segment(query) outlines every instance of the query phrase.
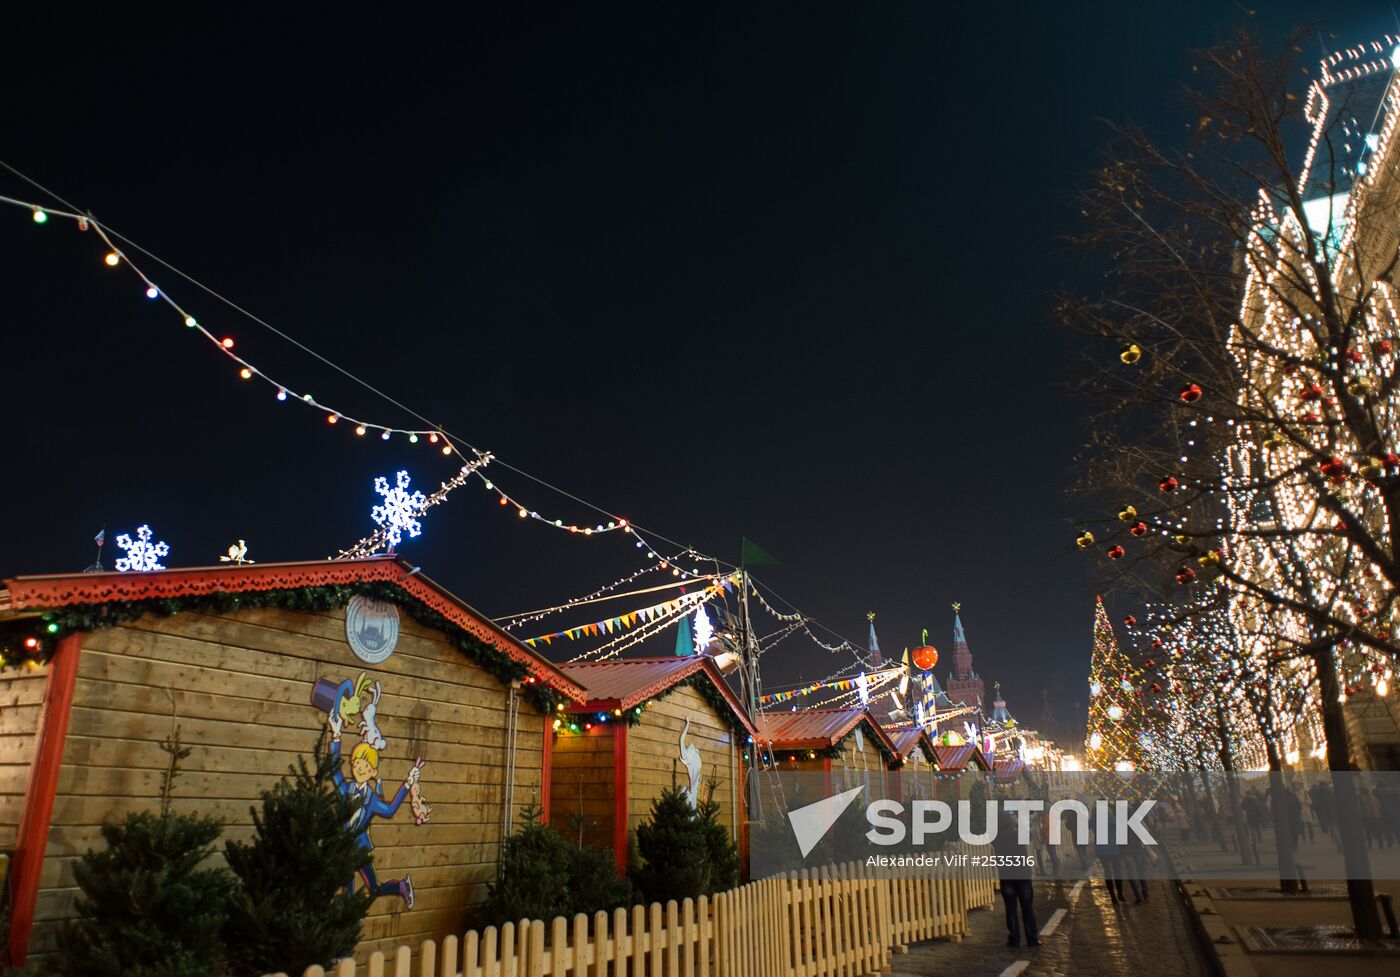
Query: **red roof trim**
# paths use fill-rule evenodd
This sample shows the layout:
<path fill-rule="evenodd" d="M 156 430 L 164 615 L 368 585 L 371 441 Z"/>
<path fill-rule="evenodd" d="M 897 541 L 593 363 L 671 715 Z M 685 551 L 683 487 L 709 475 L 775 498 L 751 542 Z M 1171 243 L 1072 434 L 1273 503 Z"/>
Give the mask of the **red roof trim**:
<path fill-rule="evenodd" d="M 553 663 L 526 648 L 465 603 L 397 557 L 381 556 L 367 559 L 185 568 L 135 573 L 86 573 L 19 577 L 5 580 L 11 610 L 39 610 L 78 605 L 166 598 L 196 597 L 221 593 L 242 593 L 373 582 L 393 583 L 453 623 L 525 667 L 528 673 L 576 702 L 585 698 L 585 690 Z"/>
<path fill-rule="evenodd" d="M 633 691 L 621 699 L 589 699 L 569 710 L 576 713 L 633 708 L 700 672 L 704 674 L 727 702 L 735 716 L 750 733 L 755 736 L 758 732 L 709 656 L 693 656 L 675 670 L 646 686 Z M 668 663 L 677 659 L 662 657 L 616 659 L 599 662 L 581 662 L 560 666 L 564 672 L 587 688 L 587 672 L 593 667 L 625 667 L 631 664 L 647 664 Z"/>

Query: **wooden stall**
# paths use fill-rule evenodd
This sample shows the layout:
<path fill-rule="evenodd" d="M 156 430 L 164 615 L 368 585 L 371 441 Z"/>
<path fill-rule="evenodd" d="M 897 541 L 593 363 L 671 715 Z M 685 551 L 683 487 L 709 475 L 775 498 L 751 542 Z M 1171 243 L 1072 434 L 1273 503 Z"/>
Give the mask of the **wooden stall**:
<path fill-rule="evenodd" d="M 991 768 L 985 756 L 975 744 L 965 743 L 960 745 L 934 745 L 934 752 L 938 767 L 936 781 L 939 787 L 937 799 L 951 802 L 966 797 L 967 791 L 963 786 L 963 781 L 974 782 L 983 778 Z"/>
<path fill-rule="evenodd" d="M 1019 758 L 1011 756 L 1003 756 L 995 759 L 992 770 L 994 784 L 999 788 L 1010 788 L 1017 787 L 1029 779 L 1029 771 L 1024 761 Z"/>
<path fill-rule="evenodd" d="M 872 797 L 884 795 L 886 778 L 883 773 L 899 760 L 898 750 L 885 731 L 866 709 L 809 709 L 790 712 L 773 712 L 760 715 L 758 742 L 771 756 L 771 764 L 779 770 L 822 771 L 828 775 L 828 794 L 866 781 L 872 788 Z"/>
<path fill-rule="evenodd" d="M 930 800 L 935 798 L 936 780 L 938 772 L 938 763 L 933 742 L 925 728 L 918 725 L 911 724 L 898 726 L 884 726 L 885 730 L 894 744 L 900 760 L 890 767 L 896 771 L 895 780 L 902 800 L 908 801 L 917 799 Z"/>
<path fill-rule="evenodd" d="M 246 839 L 251 831 L 250 806 L 327 732 L 325 747 L 341 758 L 342 789 L 360 802 L 364 843 L 373 845 L 373 872 L 351 882 L 378 891 L 357 955 L 459 930 L 497 872 L 501 846 L 521 806 L 542 796 L 554 702 L 582 700 L 581 686 L 408 565 L 388 556 L 359 560 L 16 578 L 0 589 L 0 625 L 11 664 L 18 646 L 34 659 L 0 678 L 0 779 L 0 833 L 14 852 L 9 950 L 16 963 L 51 953 L 61 922 L 73 915 L 75 859 L 100 844 L 99 824 L 133 811 L 156 811 L 168 756 L 160 744 L 175 733 L 190 752 L 174 785 L 173 810 L 218 816 L 228 825 L 223 839 Z"/>
<path fill-rule="evenodd" d="M 720 816 L 744 851 L 743 761 L 745 749 L 754 731 L 740 704 L 708 655 L 581 662 L 562 666 L 568 678 L 587 689 L 587 700 L 556 719 L 549 763 L 550 823 L 577 842 L 613 851 L 620 870 L 626 868 L 630 833 L 650 815 L 653 800 L 667 787 L 677 784 L 698 797 L 712 796 L 720 807 Z"/>

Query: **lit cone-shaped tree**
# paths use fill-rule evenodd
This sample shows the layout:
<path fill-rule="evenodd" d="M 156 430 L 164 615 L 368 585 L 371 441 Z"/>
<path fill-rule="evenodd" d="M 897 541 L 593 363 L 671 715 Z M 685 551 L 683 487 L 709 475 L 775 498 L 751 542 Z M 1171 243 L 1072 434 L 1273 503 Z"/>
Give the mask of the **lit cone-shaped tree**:
<path fill-rule="evenodd" d="M 1101 598 L 1096 599 L 1091 665 L 1089 711 L 1085 752 L 1087 769 L 1102 771 L 1138 770 L 1143 764 L 1144 750 L 1141 737 L 1149 728 L 1138 691 L 1133 665 L 1119 647 Z"/>

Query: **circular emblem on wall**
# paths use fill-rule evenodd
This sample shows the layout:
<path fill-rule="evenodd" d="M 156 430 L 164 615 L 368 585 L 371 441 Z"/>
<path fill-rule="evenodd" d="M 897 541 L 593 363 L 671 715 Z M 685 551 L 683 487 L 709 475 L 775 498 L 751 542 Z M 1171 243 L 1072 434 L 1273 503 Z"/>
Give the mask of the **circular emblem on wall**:
<path fill-rule="evenodd" d="M 358 594 L 348 604 L 346 614 L 346 627 L 347 641 L 358 658 L 370 664 L 380 664 L 391 655 L 396 645 L 399 632 L 399 611 L 393 603 Z"/>

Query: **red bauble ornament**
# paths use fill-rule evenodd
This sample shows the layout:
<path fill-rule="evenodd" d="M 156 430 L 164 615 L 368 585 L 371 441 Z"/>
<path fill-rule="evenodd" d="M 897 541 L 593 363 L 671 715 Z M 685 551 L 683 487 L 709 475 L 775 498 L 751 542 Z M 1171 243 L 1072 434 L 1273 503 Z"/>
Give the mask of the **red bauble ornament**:
<path fill-rule="evenodd" d="M 1131 526 L 1129 532 L 1135 537 L 1142 537 L 1148 532 L 1148 526 L 1144 522 L 1140 521 Z"/>
<path fill-rule="evenodd" d="M 1179 398 L 1185 403 L 1193 403 L 1199 400 L 1203 394 L 1202 388 L 1197 383 L 1190 383 L 1183 387 L 1179 393 Z"/>
<path fill-rule="evenodd" d="M 1299 398 L 1305 401 L 1311 401 L 1320 399 L 1323 394 L 1323 388 L 1317 384 L 1311 384 L 1302 391 Z"/>
<path fill-rule="evenodd" d="M 931 671 L 936 665 L 939 657 L 937 649 L 929 644 L 914 649 L 911 656 L 916 667 L 923 671 Z"/>
<path fill-rule="evenodd" d="M 1107 554 L 1110 559 L 1118 560 L 1125 554 L 1125 549 L 1120 545 L 1114 545 L 1108 549 Z"/>
<path fill-rule="evenodd" d="M 1373 344 L 1373 351 L 1378 355 L 1387 355 L 1394 351 L 1394 345 L 1388 340 L 1383 339 Z"/>
<path fill-rule="evenodd" d="M 1159 483 L 1159 490 L 1165 493 L 1171 493 L 1176 491 L 1179 487 L 1179 481 L 1173 476 L 1165 476 Z"/>
<path fill-rule="evenodd" d="M 1183 566 L 1176 572 L 1175 578 L 1179 584 L 1186 585 L 1195 579 L 1196 575 L 1195 571 L 1188 567 Z"/>
<path fill-rule="evenodd" d="M 1323 475 L 1333 482 L 1338 483 L 1345 481 L 1347 474 L 1346 464 L 1339 457 L 1333 456 L 1319 466 Z"/>
<path fill-rule="evenodd" d="M 1124 619 L 1124 624 L 1126 627 L 1130 627 L 1134 626 L 1137 622 L 1135 616 L 1128 614 Z"/>
<path fill-rule="evenodd" d="M 1153 682 L 1150 688 L 1153 693 L 1160 693 L 1162 690 L 1161 684 Z"/>

